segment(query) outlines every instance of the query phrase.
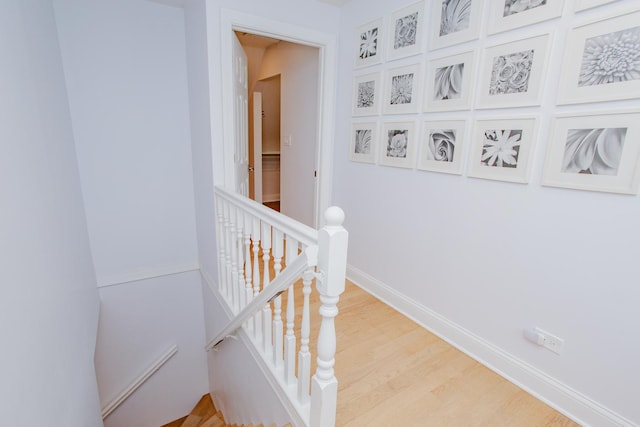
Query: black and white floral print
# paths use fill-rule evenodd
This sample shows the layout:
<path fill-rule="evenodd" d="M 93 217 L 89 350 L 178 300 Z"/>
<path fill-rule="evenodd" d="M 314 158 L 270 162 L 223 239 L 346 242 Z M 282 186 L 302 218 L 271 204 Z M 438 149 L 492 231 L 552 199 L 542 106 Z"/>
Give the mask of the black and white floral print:
<path fill-rule="evenodd" d="M 357 108 L 368 108 L 373 106 L 375 101 L 375 81 L 366 81 L 358 83 L 357 104 Z"/>
<path fill-rule="evenodd" d="M 360 34 L 359 59 L 365 59 L 376 56 L 378 51 L 378 34 L 379 32 L 377 26 Z"/>
<path fill-rule="evenodd" d="M 578 83 L 579 87 L 623 82 L 640 79 L 640 26 L 620 31 L 586 39 Z"/>
<path fill-rule="evenodd" d="M 394 130 L 389 130 L 388 133 L 386 155 L 387 157 L 402 158 L 406 158 L 407 156 L 409 130 L 405 129 L 400 130 L 396 129 Z"/>
<path fill-rule="evenodd" d="M 547 0 L 505 0 L 504 12 L 503 15 L 504 17 L 512 15 L 532 9 L 543 6 L 547 4 Z"/>
<path fill-rule="evenodd" d="M 444 162 L 453 162 L 454 158 L 454 152 L 456 140 L 456 131 L 453 129 L 442 129 L 440 130 L 435 130 L 431 131 L 428 141 L 427 159 L 430 160 Z"/>
<path fill-rule="evenodd" d="M 481 160 L 482 164 L 487 166 L 515 168 L 517 165 L 522 135 L 522 130 L 485 130 L 484 137 Z"/>
<path fill-rule="evenodd" d="M 436 69 L 435 73 L 434 90 L 434 100 L 444 100 L 457 99 L 461 98 L 462 85 L 463 81 L 464 63 L 459 63 Z"/>
<path fill-rule="evenodd" d="M 506 94 L 527 92 L 533 63 L 534 49 L 501 56 L 494 57 L 489 90 L 490 95 Z"/>
<path fill-rule="evenodd" d="M 468 29 L 470 24 L 471 4 L 471 0 L 442 0 L 442 8 L 440 30 L 440 36 L 451 34 L 460 31 Z"/>
<path fill-rule="evenodd" d="M 391 84 L 391 88 L 390 105 L 410 104 L 412 102 L 414 73 L 412 73 L 394 76 L 392 77 Z"/>
<path fill-rule="evenodd" d="M 602 175 L 617 175 L 627 130 L 627 128 L 598 128 L 596 129 L 569 129 L 561 169 L 563 173 L 572 173 Z"/>
<path fill-rule="evenodd" d="M 371 129 L 357 129 L 355 131 L 355 135 L 354 154 L 370 154 L 372 145 L 372 133 Z"/>
<path fill-rule="evenodd" d="M 418 20 L 418 12 L 416 12 L 400 18 L 396 20 L 394 39 L 394 49 L 399 49 L 415 45 L 417 40 L 416 39 Z"/>

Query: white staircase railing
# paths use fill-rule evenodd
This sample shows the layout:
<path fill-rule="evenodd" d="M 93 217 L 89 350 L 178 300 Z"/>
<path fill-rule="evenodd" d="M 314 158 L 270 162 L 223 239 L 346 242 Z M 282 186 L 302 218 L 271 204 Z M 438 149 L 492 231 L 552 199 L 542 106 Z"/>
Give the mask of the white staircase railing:
<path fill-rule="evenodd" d="M 292 219 L 238 194 L 216 187 L 218 255 L 220 276 L 219 292 L 235 316 L 225 328 L 207 345 L 207 349 L 219 348 L 224 339 L 239 328 L 243 328 L 253 344 L 259 351 L 305 425 L 311 427 L 333 427 L 335 423 L 338 383 L 334 373 L 336 342 L 334 319 L 338 312 L 337 305 L 339 297 L 344 290 L 348 233 L 342 226 L 344 214 L 340 208 L 332 207 L 325 212 L 326 225 L 319 230 L 315 230 Z M 311 345 L 311 304 L 312 284 L 315 279 L 320 303 L 320 323 L 316 346 Z M 302 298 L 302 311 L 300 321 L 296 324 L 296 298 Z M 313 347 L 317 348 L 315 374 L 311 377 Z M 285 312 L 283 315 L 283 295 L 286 290 Z"/>

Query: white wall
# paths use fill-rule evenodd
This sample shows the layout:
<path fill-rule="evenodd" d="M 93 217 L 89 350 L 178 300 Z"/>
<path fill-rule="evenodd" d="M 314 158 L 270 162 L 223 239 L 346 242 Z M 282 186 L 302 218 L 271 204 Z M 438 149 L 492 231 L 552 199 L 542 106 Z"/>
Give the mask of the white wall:
<path fill-rule="evenodd" d="M 316 166 L 317 132 L 319 52 L 318 48 L 286 42 L 281 42 L 266 49 L 261 66 L 258 78 L 263 80 L 280 74 L 281 88 L 280 167 L 280 188 L 281 212 L 309 226 L 314 226 L 315 196 L 315 182 L 314 171 Z M 291 137 L 290 147 L 283 141 Z"/>
<path fill-rule="evenodd" d="M 98 313 L 98 298 L 83 205 L 67 98 L 51 0 L 29 1 L 16 0 L 0 2 L 0 51 L 2 66 L 0 70 L 0 114 L 2 121 L 0 129 L 0 270 L 0 315 L 2 350 L 0 357 L 0 417 L 5 425 L 22 426 L 43 425 L 77 427 L 102 426 L 93 361 Z"/>
<path fill-rule="evenodd" d="M 555 390 L 543 391 L 532 382 L 524 384 L 552 400 L 560 396 L 559 390 L 580 393 L 552 402 L 589 424 L 604 425 L 592 410 L 640 423 L 640 408 L 637 404 L 637 385 L 640 381 L 640 341 L 636 339 L 640 293 L 634 259 L 640 235 L 638 197 L 541 187 L 541 175 L 552 113 L 637 106 L 637 101 L 577 106 L 554 107 L 566 31 L 574 25 L 636 5 L 637 1 L 623 1 L 574 15 L 572 1 L 566 1 L 563 18 L 492 36 L 486 36 L 487 15 L 483 19 L 482 38 L 476 41 L 358 71 L 363 73 L 478 49 L 546 32 L 554 33 L 542 107 L 520 108 L 516 112 L 540 117 L 539 137 L 534 148 L 534 170 L 529 185 L 516 184 L 349 162 L 348 149 L 356 27 L 383 16 L 387 18 L 405 5 L 405 1 L 355 0 L 342 7 L 342 19 L 335 151 L 334 202 L 345 210 L 350 237 L 349 263 L 364 285 L 382 285 L 442 318 L 452 327 L 459 326 L 464 337 L 448 336 L 464 348 L 472 337 L 488 351 L 523 362 L 525 368 L 559 381 Z M 522 329 L 534 324 L 566 340 L 564 351 L 559 356 L 523 340 Z M 475 110 L 465 112 L 428 114 L 430 120 L 493 118 L 515 113 L 508 110 Z M 595 403 L 592 409 L 565 406 L 566 398 Z M 426 119 L 426 114 L 403 116 L 376 117 L 379 122 L 401 118 Z M 438 330 L 436 322 L 428 326 Z"/>
<path fill-rule="evenodd" d="M 102 303 L 96 360 L 101 402 L 103 408 L 155 361 L 171 343 L 179 343 L 178 353 L 135 394 L 106 419 L 105 425 L 159 425 L 186 414 L 207 389 L 200 275 L 188 271 L 198 269 L 198 262 L 186 58 L 184 9 L 147 1 L 109 0 L 88 2 L 81 0 L 54 0 L 61 45 L 91 243 Z"/>

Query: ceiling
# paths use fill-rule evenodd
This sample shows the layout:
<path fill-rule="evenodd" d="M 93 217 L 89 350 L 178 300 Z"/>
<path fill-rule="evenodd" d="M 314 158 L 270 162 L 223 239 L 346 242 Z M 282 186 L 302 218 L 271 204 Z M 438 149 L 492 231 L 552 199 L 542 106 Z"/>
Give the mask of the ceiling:
<path fill-rule="evenodd" d="M 280 40 L 248 33 L 236 31 L 236 34 L 242 46 L 249 46 L 253 47 L 266 48 L 270 46 L 280 42 Z"/>

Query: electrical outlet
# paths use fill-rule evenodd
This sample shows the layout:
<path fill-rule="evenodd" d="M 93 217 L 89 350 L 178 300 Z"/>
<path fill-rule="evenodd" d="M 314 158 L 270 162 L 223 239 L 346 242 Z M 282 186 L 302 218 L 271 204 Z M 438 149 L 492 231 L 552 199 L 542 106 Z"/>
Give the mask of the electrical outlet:
<path fill-rule="evenodd" d="M 564 344 L 564 340 L 549 333 L 538 328 L 535 328 L 536 333 L 538 334 L 541 341 L 542 341 L 541 345 L 546 348 L 557 354 L 561 354 Z"/>

